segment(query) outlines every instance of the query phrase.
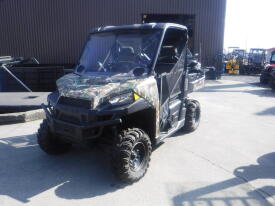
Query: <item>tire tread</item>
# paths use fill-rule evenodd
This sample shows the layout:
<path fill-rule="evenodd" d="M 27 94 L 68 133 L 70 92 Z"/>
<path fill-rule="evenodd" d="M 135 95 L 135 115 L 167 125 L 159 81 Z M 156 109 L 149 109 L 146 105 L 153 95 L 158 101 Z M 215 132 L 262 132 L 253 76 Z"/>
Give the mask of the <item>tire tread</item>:
<path fill-rule="evenodd" d="M 152 148 L 150 139 L 146 133 L 140 129 L 136 128 L 128 128 L 128 129 L 121 131 L 115 141 L 112 158 L 112 161 L 111 161 L 113 169 L 114 174 L 122 181 L 125 182 L 133 182 L 137 181 L 142 178 L 145 174 L 149 166 L 151 151 L 152 153 Z M 129 164 L 130 154 L 131 156 L 131 151 L 134 145 L 134 144 L 139 141 L 143 141 L 143 142 L 148 148 L 148 153 L 146 163 L 143 168 L 140 169 L 139 172 L 135 173 L 131 171 Z"/>

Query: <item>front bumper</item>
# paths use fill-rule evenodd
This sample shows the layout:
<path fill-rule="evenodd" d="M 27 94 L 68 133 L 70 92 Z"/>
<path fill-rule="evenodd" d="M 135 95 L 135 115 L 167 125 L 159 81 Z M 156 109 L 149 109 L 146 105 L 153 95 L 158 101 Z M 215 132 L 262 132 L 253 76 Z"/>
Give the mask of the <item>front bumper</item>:
<path fill-rule="evenodd" d="M 44 109 L 49 126 L 52 133 L 58 135 L 64 139 L 66 139 L 69 141 L 79 143 L 85 142 L 86 140 L 93 139 L 100 137 L 103 131 L 103 127 L 110 126 L 120 124 L 122 121 L 120 117 L 124 111 L 110 112 L 106 111 L 100 112 L 84 109 L 70 107 L 63 105 L 55 105 L 54 110 L 49 106 L 42 104 L 42 108 Z"/>

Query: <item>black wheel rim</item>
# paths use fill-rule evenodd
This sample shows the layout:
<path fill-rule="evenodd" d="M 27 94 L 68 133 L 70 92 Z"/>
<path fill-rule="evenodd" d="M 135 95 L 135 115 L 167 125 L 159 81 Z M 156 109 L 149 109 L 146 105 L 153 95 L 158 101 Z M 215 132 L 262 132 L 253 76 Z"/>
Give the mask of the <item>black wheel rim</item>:
<path fill-rule="evenodd" d="M 138 171 L 144 165 L 147 153 L 146 147 L 145 146 L 142 142 L 138 142 L 133 148 L 131 152 L 130 161 L 130 167 L 132 171 Z"/>

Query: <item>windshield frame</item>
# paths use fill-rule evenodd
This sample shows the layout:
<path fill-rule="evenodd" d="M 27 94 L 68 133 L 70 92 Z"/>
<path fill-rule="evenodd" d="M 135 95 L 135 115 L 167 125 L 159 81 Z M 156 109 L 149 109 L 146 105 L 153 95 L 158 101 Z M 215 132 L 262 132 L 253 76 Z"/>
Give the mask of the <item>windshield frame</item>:
<path fill-rule="evenodd" d="M 155 69 L 158 59 L 159 56 L 161 51 L 161 48 L 163 44 L 167 31 L 167 30 L 172 28 L 175 29 L 185 31 L 187 32 L 186 36 L 186 40 L 185 44 L 183 48 L 187 48 L 190 51 L 187 46 L 188 44 L 189 38 L 188 31 L 186 27 L 182 25 L 180 26 L 176 25 L 178 26 L 172 25 L 166 25 L 163 30 L 161 40 L 159 44 L 159 45 L 155 58 L 152 68 L 150 72 L 150 74 L 157 75 L 155 71 Z M 192 54 L 191 51 L 190 53 Z"/>
<path fill-rule="evenodd" d="M 86 71 L 87 69 L 80 71 L 77 70 L 80 65 L 80 61 L 85 51 L 86 45 L 88 44 L 92 37 L 92 35 L 110 33 L 121 33 L 129 31 L 137 31 L 148 30 L 148 31 L 152 30 L 159 31 L 159 38 L 156 44 L 156 47 L 154 52 L 153 53 L 150 68 L 148 68 L 148 72 L 143 76 L 147 76 L 151 74 L 154 69 L 156 63 L 160 48 L 160 46 L 162 43 L 165 31 L 166 28 L 162 29 L 163 28 L 129 28 L 125 29 L 116 29 L 108 31 L 95 31 L 90 33 L 90 34 L 85 42 L 84 46 L 82 48 L 81 53 L 78 59 L 78 64 L 75 66 L 74 73 L 78 75 L 88 74 L 95 73 L 99 73 L 97 72 Z M 105 73 L 111 74 L 114 73 L 115 75 L 115 72 L 102 72 Z"/>

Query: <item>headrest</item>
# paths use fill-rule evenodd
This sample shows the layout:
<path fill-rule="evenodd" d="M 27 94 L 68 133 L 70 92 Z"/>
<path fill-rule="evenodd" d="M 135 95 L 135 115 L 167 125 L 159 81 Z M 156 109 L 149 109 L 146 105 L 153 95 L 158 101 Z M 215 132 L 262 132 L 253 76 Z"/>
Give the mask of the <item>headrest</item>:
<path fill-rule="evenodd" d="M 176 51 L 174 47 L 170 46 L 163 46 L 161 50 L 161 54 L 159 55 L 164 56 L 172 56 L 170 57 L 176 56 Z"/>
<path fill-rule="evenodd" d="M 133 61 L 135 56 L 133 48 L 129 47 L 123 47 L 125 48 L 120 48 L 120 50 L 118 54 L 118 60 L 121 61 Z"/>

